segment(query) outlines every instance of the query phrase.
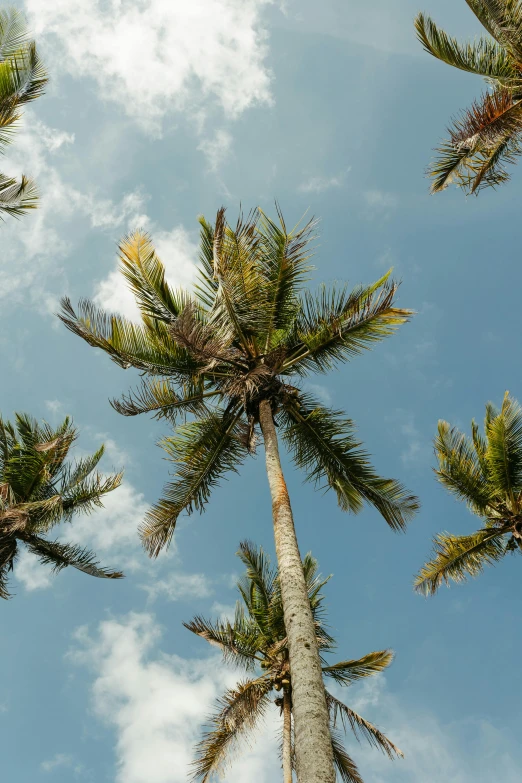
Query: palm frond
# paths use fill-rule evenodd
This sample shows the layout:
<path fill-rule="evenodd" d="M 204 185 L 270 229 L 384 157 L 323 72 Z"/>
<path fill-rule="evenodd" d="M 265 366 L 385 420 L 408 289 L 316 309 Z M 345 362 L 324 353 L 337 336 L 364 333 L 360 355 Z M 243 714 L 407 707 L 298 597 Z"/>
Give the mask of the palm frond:
<path fill-rule="evenodd" d="M 269 704 L 268 694 L 272 687 L 269 677 L 262 677 L 255 680 L 248 680 L 240 684 L 233 690 L 228 690 L 219 701 L 220 711 L 210 719 L 210 727 L 203 739 L 196 747 L 196 759 L 193 763 L 194 770 L 193 780 L 205 783 L 209 780 L 211 775 L 221 773 L 230 759 L 240 740 L 249 732 L 254 730 Z"/>
<path fill-rule="evenodd" d="M 270 561 L 263 550 L 247 540 L 239 544 L 238 556 L 246 568 L 246 572 L 237 584 L 249 613 L 256 618 L 266 618 L 273 598 L 276 577 L 276 573 L 271 567 Z"/>
<path fill-rule="evenodd" d="M 440 482 L 456 497 L 465 501 L 473 512 L 482 515 L 486 513 L 491 500 L 488 473 L 484 472 L 484 462 L 480 462 L 473 443 L 464 435 L 444 421 L 438 421 L 438 433 L 434 441 L 435 451 L 438 461 L 438 467 L 435 472 Z"/>
<path fill-rule="evenodd" d="M 39 560 L 45 565 L 52 565 L 55 573 L 60 572 L 64 567 L 70 566 L 91 576 L 101 578 L 118 579 L 123 577 L 122 572 L 109 570 L 100 566 L 93 552 L 80 546 L 47 540 L 35 535 L 26 535 L 22 540 L 30 552 L 38 556 Z"/>
<path fill-rule="evenodd" d="M 417 511 L 419 506 L 417 498 L 408 494 L 401 484 L 391 479 L 380 478 L 373 469 L 368 454 L 360 448 L 360 443 L 355 439 L 353 422 L 343 417 L 341 413 L 321 406 L 311 395 L 302 393 L 296 400 L 289 399 L 279 415 L 284 427 L 283 437 L 297 466 L 306 472 L 308 481 L 312 481 L 326 489 L 332 488 L 336 493 L 339 505 L 342 510 L 356 513 L 360 511 L 365 501 L 374 506 L 394 531 L 404 529 L 407 522 Z"/>
<path fill-rule="evenodd" d="M 426 595 L 434 595 L 443 582 L 449 586 L 450 580 L 458 583 L 466 581 L 469 576 L 475 577 L 482 572 L 485 566 L 493 564 L 501 560 L 508 551 L 504 537 L 508 529 L 498 528 L 486 528 L 467 536 L 456 536 L 445 533 L 440 534 L 433 540 L 433 558 L 424 565 L 415 578 L 414 584 L 415 590 Z"/>
<path fill-rule="evenodd" d="M 0 216 L 4 214 L 16 217 L 23 215 L 26 211 L 37 208 L 39 195 L 36 184 L 31 180 L 23 176 L 20 181 L 0 174 Z"/>
<path fill-rule="evenodd" d="M 520 61 L 522 57 L 522 46 L 521 42 L 522 30 L 522 13 L 519 0 L 467 0 L 468 4 L 475 10 L 472 6 L 479 7 L 475 12 L 480 20 L 498 42 L 508 50 L 514 59 Z"/>
<path fill-rule="evenodd" d="M 283 372 L 305 375 L 309 372 L 327 372 L 338 363 L 353 357 L 394 333 L 400 325 L 408 321 L 414 311 L 393 307 L 398 287 L 397 283 L 387 283 L 389 273 L 371 286 L 351 289 L 344 287 L 340 289 L 321 287 L 317 295 L 307 292 L 302 300 L 301 309 L 295 321 L 294 334 L 289 347 L 289 353 L 283 365 Z"/>
<path fill-rule="evenodd" d="M 332 723 L 334 730 L 337 726 L 338 720 L 345 732 L 349 727 L 358 740 L 365 738 L 370 745 L 380 750 L 391 759 L 395 757 L 403 757 L 402 751 L 398 748 L 376 727 L 342 702 L 334 697 L 331 693 L 327 692 L 326 697 Z"/>
<path fill-rule="evenodd" d="M 519 404 L 506 392 L 499 415 L 492 419 L 488 425 L 486 435 L 488 443 L 486 457 L 489 468 L 491 482 L 495 489 L 510 500 L 514 511 L 514 498 L 522 489 L 522 410 Z"/>
<path fill-rule="evenodd" d="M 255 667 L 259 648 L 259 631 L 256 623 L 252 622 L 250 617 L 246 617 L 241 607 L 237 606 L 233 623 L 227 620 L 218 620 L 213 622 L 197 615 L 189 623 L 183 623 L 186 628 L 220 650 L 223 655 L 224 662 L 238 665 L 248 671 L 252 671 Z"/>
<path fill-rule="evenodd" d="M 391 664 L 394 658 L 394 654 L 392 650 L 383 650 L 370 653 L 359 659 L 353 660 L 342 661 L 330 666 L 324 666 L 322 670 L 323 674 L 333 679 L 340 685 L 348 685 L 361 679 L 367 677 L 372 676 L 381 672 Z"/>
<path fill-rule="evenodd" d="M 148 412 L 153 413 L 155 419 L 166 419 L 175 424 L 179 416 L 184 417 L 188 414 L 199 416 L 208 414 L 207 403 L 212 403 L 212 398 L 219 397 L 219 391 L 206 392 L 198 390 L 185 396 L 180 395 L 169 380 L 150 379 L 145 378 L 142 382 L 141 388 L 123 396 L 118 400 L 111 400 L 112 407 L 119 413 L 126 416 L 133 416 Z"/>
<path fill-rule="evenodd" d="M 166 484 L 163 498 L 150 509 L 140 530 L 143 543 L 150 555 L 154 557 L 170 543 L 179 514 L 184 510 L 189 514 L 196 510 L 201 512 L 208 501 L 211 491 L 225 474 L 231 471 L 237 472 L 237 468 L 249 452 L 245 446 L 240 423 L 241 413 L 230 413 L 226 410 L 211 413 L 205 418 L 180 426 L 174 436 L 165 439 L 160 443 L 176 466 L 177 481 Z"/>
<path fill-rule="evenodd" d="M 513 60 L 502 46 L 487 38 L 482 38 L 476 41 L 462 45 L 454 38 L 450 37 L 423 13 L 419 13 L 414 22 L 418 38 L 427 52 L 442 61 L 456 68 L 483 76 L 488 78 L 520 83 L 521 75 L 514 66 Z"/>
<path fill-rule="evenodd" d="M 13 570 L 13 566 L 17 555 L 17 543 L 15 538 L 11 536 L 4 536 L 0 535 L 0 598 L 9 600 L 10 596 L 8 589 L 8 575 Z M 0 526 L 2 523 L 2 516 L 0 513 Z"/>
<path fill-rule="evenodd" d="M 340 732 L 332 728 L 331 733 L 332 747 L 334 762 L 340 777 L 343 783 L 364 783 L 362 778 L 355 763 L 348 754 L 344 746 Z"/>

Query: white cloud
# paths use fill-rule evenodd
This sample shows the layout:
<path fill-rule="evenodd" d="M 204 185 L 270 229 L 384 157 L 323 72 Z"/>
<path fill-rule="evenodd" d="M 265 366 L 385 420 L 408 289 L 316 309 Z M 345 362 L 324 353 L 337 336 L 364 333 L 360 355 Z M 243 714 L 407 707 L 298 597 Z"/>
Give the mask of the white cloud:
<path fill-rule="evenodd" d="M 228 156 L 230 152 L 232 144 L 232 136 L 226 130 L 220 129 L 216 133 L 213 138 L 207 138 L 201 141 L 198 147 L 206 156 L 211 170 L 216 171 Z"/>
<path fill-rule="evenodd" d="M 423 436 L 416 425 L 415 417 L 412 412 L 399 408 L 387 419 L 393 424 L 393 428 L 399 435 L 400 441 L 404 445 L 400 455 L 402 463 L 412 468 L 419 468 L 424 469 L 426 465 L 430 461 L 432 454 L 432 448 L 431 437 L 427 438 Z"/>
<path fill-rule="evenodd" d="M 380 209 L 385 209 L 395 207 L 397 204 L 397 197 L 395 194 L 386 192 L 379 190 L 369 190 L 364 193 L 364 198 L 369 207 Z"/>
<path fill-rule="evenodd" d="M 46 589 L 52 585 L 52 579 L 51 568 L 40 563 L 36 556 L 22 548 L 15 564 L 14 571 L 15 579 L 22 583 L 27 591 L 32 591 Z"/>
<path fill-rule="evenodd" d="M 87 628 L 80 628 L 75 635 L 76 647 L 68 655 L 76 663 L 90 668 L 94 673 L 92 696 L 95 714 L 115 730 L 116 783 L 185 783 L 193 755 L 193 747 L 199 738 L 201 725 L 213 708 L 216 698 L 237 681 L 237 674 L 222 665 L 220 658 L 186 660 L 174 655 L 167 655 L 156 649 L 162 632 L 151 615 L 131 613 L 120 620 L 110 620 L 100 623 L 97 634 L 91 637 Z M 260 732 L 254 750 L 235 763 L 226 779 L 235 783 L 270 783 L 280 772 L 273 727 Z"/>
<path fill-rule="evenodd" d="M 174 601 L 190 597 L 197 598 L 204 598 L 210 596 L 213 590 L 210 580 L 203 574 L 186 574 L 174 572 L 163 578 L 142 586 L 147 593 L 151 602 L 161 596 L 165 596 L 169 600 Z"/>
<path fill-rule="evenodd" d="M 43 771 L 48 772 L 54 771 L 56 768 L 65 767 L 71 767 L 73 764 L 73 760 L 71 756 L 66 754 L 58 753 L 51 759 L 43 761 L 40 766 Z"/>
<path fill-rule="evenodd" d="M 57 73 L 67 70 L 74 76 L 92 78 L 97 82 L 102 98 L 117 102 L 129 116 L 150 132 L 159 134 L 163 116 L 173 111 L 201 114 L 209 104 L 217 104 L 226 116 L 235 118 L 252 105 L 271 102 L 270 75 L 265 62 L 268 51 L 266 31 L 262 21 L 262 10 L 271 0 L 193 0 L 189 3 L 166 0 L 56 0 L 48 4 L 37 0 L 25 0 L 31 26 L 38 39 L 48 42 L 48 56 L 55 58 Z"/>
<path fill-rule="evenodd" d="M 189 286 L 193 281 L 195 276 L 198 247 L 191 239 L 189 234 L 181 224 L 170 231 L 153 231 L 152 238 L 158 255 L 164 265 L 168 282 L 174 287 L 180 286 L 184 287 Z M 140 320 L 140 314 L 133 295 L 125 279 L 119 270 L 119 261 L 117 267 L 112 270 L 106 278 L 98 283 L 95 291 L 94 300 L 97 305 L 110 312 L 118 312 L 130 319 L 136 321 Z"/>
<path fill-rule="evenodd" d="M 2 254 L 0 261 L 2 280 L 0 299 L 12 305 L 26 300 L 28 290 L 34 305 L 44 312 L 56 311 L 55 295 L 48 291 L 49 279 L 63 278 L 64 273 L 61 263 L 73 249 L 74 243 L 73 235 L 66 228 L 79 219 L 83 231 L 93 228 L 108 230 L 136 225 L 141 219 L 146 196 L 138 189 L 123 195 L 119 203 L 100 198 L 95 187 L 83 193 L 66 180 L 60 171 L 60 157 L 74 141 L 74 135 L 65 131 L 49 127 L 37 119 L 32 110 L 27 110 L 8 156 L 2 162 L 2 172 L 18 178 L 22 172 L 36 180 L 41 196 L 39 208 L 19 221 L 9 219 L 2 228 Z M 81 233 L 75 223 L 75 234 Z"/>
<path fill-rule="evenodd" d="M 345 180 L 345 175 L 352 169 L 349 166 L 345 171 L 338 175 L 331 177 L 316 176 L 312 177 L 298 186 L 298 191 L 304 193 L 313 193 L 320 194 L 329 189 L 343 187 Z"/>

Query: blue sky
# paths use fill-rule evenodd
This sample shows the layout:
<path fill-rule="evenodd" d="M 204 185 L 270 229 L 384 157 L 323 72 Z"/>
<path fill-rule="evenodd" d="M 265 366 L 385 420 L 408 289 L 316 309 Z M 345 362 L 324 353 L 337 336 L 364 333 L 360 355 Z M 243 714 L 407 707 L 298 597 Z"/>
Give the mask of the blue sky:
<path fill-rule="evenodd" d="M 235 678 L 205 645 L 180 625 L 198 612 L 213 617 L 234 605 L 237 543 L 246 536 L 273 552 L 270 506 L 262 453 L 217 490 L 205 515 L 182 520 L 170 555 L 149 563 L 137 542 L 136 529 L 148 504 L 157 499 L 169 469 L 155 443 L 165 428 L 145 418 L 123 419 L 107 403 L 136 381 L 64 329 L 54 316 L 60 295 L 94 297 L 98 303 L 132 315 L 133 305 L 116 273 L 117 238 L 138 224 L 151 231 L 173 283 L 191 284 L 200 212 L 211 218 L 222 203 L 234 217 L 240 204 L 270 209 L 277 197 L 290 223 L 307 209 L 321 219 L 314 281 L 371 282 L 392 265 L 402 284 L 399 303 L 419 313 L 400 333 L 330 376 L 313 379 L 317 392 L 353 417 L 380 473 L 400 478 L 420 496 L 423 508 L 405 536 L 395 536 L 371 509 L 354 518 L 341 514 L 332 496 L 317 494 L 288 467 L 287 474 L 302 551 L 312 550 L 325 574 L 334 574 L 326 589 L 331 625 L 339 643 L 339 657 L 357 657 L 375 649 L 394 648 L 397 659 L 385 676 L 345 694 L 346 701 L 375 722 L 406 752 L 405 760 L 392 763 L 373 750 L 352 743 L 353 755 L 368 783 L 514 783 L 521 779 L 517 745 L 521 713 L 518 656 L 522 641 L 517 602 L 520 562 L 511 557 L 476 581 L 425 600 L 413 594 L 410 584 L 437 531 L 470 532 L 475 520 L 434 481 L 431 443 L 439 417 L 466 428 L 473 417 L 481 420 L 486 400 L 500 401 L 506 389 L 521 397 L 519 289 L 522 283 L 516 242 L 522 170 L 503 189 L 468 199 L 453 189 L 431 198 L 423 172 L 450 117 L 483 89 L 479 81 L 424 56 L 411 28 L 416 11 L 425 10 L 456 36 L 475 35 L 479 29 L 465 2 L 401 0 L 272 2 L 247 0 L 26 0 L 24 6 L 53 78 L 47 94 L 30 109 L 2 170 L 35 175 L 43 191 L 40 211 L 2 226 L 0 309 L 1 412 L 5 417 L 20 409 L 55 422 L 70 413 L 81 431 L 80 449 L 107 443 L 106 468 L 126 466 L 125 482 L 100 513 L 72 524 L 66 536 L 96 549 L 105 564 L 126 569 L 126 580 L 107 584 L 67 570 L 53 579 L 29 557 L 20 559 L 13 581 L 16 598 L 2 606 L 3 632 L 0 637 L 0 725 L 4 776 L 12 783 L 90 781 L 116 783 L 176 783 L 184 781 L 193 743 L 216 695 Z M 257 743 L 231 768 L 225 781 L 267 783 L 280 773 L 274 746 L 276 716 L 271 716 Z"/>

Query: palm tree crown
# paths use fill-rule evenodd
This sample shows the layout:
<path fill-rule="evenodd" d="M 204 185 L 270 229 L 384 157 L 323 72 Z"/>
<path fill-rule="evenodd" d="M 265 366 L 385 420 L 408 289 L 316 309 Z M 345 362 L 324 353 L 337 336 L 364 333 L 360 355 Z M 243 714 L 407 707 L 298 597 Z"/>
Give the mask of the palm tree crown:
<path fill-rule="evenodd" d="M 497 186 L 507 181 L 510 176 L 505 164 L 513 164 L 522 152 L 522 2 L 518 0 L 465 0 L 490 36 L 471 43 L 461 44 L 436 26 L 432 20 L 422 14 L 418 15 L 415 22 L 418 36 L 426 51 L 449 65 L 484 77 L 491 89 L 452 122 L 449 132 L 450 136 L 437 150 L 438 156 L 428 171 L 432 179 L 432 192 L 443 190 L 450 182 L 454 182 L 468 193 L 477 193 L 484 187 Z"/>
<path fill-rule="evenodd" d="M 199 280 L 193 293 L 172 289 L 166 282 L 164 268 L 148 236 L 138 231 L 124 239 L 120 246 L 121 269 L 135 296 L 143 318 L 140 324 L 100 311 L 87 301 L 81 302 L 78 316 L 65 298 L 61 317 L 66 326 L 93 346 L 104 349 L 119 366 L 139 368 L 145 376 L 140 389 L 112 403 L 116 410 L 128 417 L 149 411 L 176 424 L 189 413 L 194 419 L 178 426 L 174 435 L 164 439 L 161 444 L 176 466 L 177 480 L 166 485 L 164 497 L 150 510 L 140 533 L 152 557 L 169 544 L 180 512 L 202 511 L 214 486 L 225 473 L 235 470 L 255 447 L 261 401 L 268 400 L 296 465 L 306 471 L 307 479 L 334 490 L 342 510 L 359 512 L 365 500 L 377 508 L 393 529 L 402 529 L 419 505 L 396 480 L 379 478 L 355 436 L 353 422 L 300 389 L 297 383 L 312 372 L 324 373 L 386 337 L 409 318 L 412 312 L 393 306 L 398 284 L 388 281 L 389 273 L 370 286 L 321 288 L 316 295 L 302 289 L 310 268 L 308 262 L 314 222 L 288 232 L 280 212 L 278 225 L 258 209 L 231 228 L 220 209 L 214 227 L 201 217 L 201 242 Z"/>
<path fill-rule="evenodd" d="M 237 584 L 243 602 L 237 601 L 234 621 L 220 620 L 213 622 L 197 617 L 185 624 L 188 629 L 221 649 L 225 661 L 243 669 L 249 676 L 233 689 L 226 692 L 219 703 L 219 710 L 211 719 L 209 729 L 197 747 L 193 778 L 204 783 L 223 769 L 239 742 L 255 729 L 266 710 L 274 691 L 289 695 L 291 707 L 291 682 L 286 635 L 278 574 L 263 551 L 247 541 L 240 545 L 238 554 L 247 571 Z M 327 580 L 318 576 L 316 560 L 309 554 L 302 560 L 323 666 L 323 677 L 343 686 L 348 686 L 362 678 L 378 674 L 394 660 L 391 650 L 373 652 L 357 660 L 346 660 L 330 665 L 323 657 L 335 650 L 335 642 L 326 629 L 322 589 Z M 348 783 L 363 783 L 357 768 L 344 747 L 340 730 L 350 728 L 358 739 L 362 737 L 391 757 L 404 755 L 381 731 L 327 691 L 331 736 L 335 765 L 342 780 Z M 283 711 L 283 697 L 278 696 L 274 701 Z"/>
<path fill-rule="evenodd" d="M 23 105 L 41 96 L 48 81 L 46 72 L 39 58 L 34 41 L 28 39 L 24 18 L 20 11 L 14 8 L 0 10 L 0 155 L 11 141 L 17 122 L 21 115 L 20 110 Z M 0 173 L 0 215 L 7 214 L 17 216 L 30 209 L 36 207 L 38 197 L 35 183 L 24 176 L 18 181 Z"/>
<path fill-rule="evenodd" d="M 51 564 L 56 572 L 67 566 L 72 566 L 92 576 L 118 579 L 123 574 L 100 568 L 93 553 L 79 546 L 50 540 L 45 536 L 49 530 L 61 522 L 69 522 L 77 512 L 87 513 L 102 505 L 102 497 L 121 484 L 121 473 L 104 477 L 94 472 L 103 454 L 103 446 L 92 456 L 82 458 L 74 464 L 66 462 L 67 455 L 78 434 L 67 417 L 56 430 L 45 423 L 40 424 L 25 414 L 16 414 L 15 425 L 0 418 L 0 597 L 8 599 L 7 582 L 8 572 L 12 570 L 21 543 L 45 564 Z"/>
<path fill-rule="evenodd" d="M 506 392 L 501 409 L 496 409 L 490 402 L 486 407 L 485 438 L 481 433 L 473 420 L 471 440 L 444 421 L 439 422 L 435 448 L 439 464 L 436 473 L 441 483 L 458 498 L 466 502 L 470 510 L 482 520 L 483 526 L 472 535 L 458 536 L 442 533 L 434 541 L 434 556 L 421 570 L 415 580 L 415 589 L 426 594 L 434 594 L 442 583 L 451 580 L 458 582 L 465 581 L 467 577 L 478 575 L 487 564 L 494 564 L 508 553 L 522 551 L 522 410 L 517 402 Z"/>

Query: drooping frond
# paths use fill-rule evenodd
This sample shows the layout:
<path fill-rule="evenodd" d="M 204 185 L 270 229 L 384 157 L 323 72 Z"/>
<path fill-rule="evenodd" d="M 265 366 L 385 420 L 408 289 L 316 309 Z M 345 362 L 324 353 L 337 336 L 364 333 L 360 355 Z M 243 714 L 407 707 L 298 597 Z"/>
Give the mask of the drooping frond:
<path fill-rule="evenodd" d="M 280 416 L 285 428 L 283 437 L 297 466 L 306 472 L 308 480 L 313 481 L 325 489 L 332 488 L 336 493 L 341 510 L 356 513 L 360 511 L 365 501 L 374 506 L 381 514 L 393 530 L 401 530 L 418 509 L 418 499 L 407 493 L 401 484 L 395 480 L 380 478 L 373 469 L 368 454 L 360 448 L 360 442 L 355 439 L 353 422 L 343 417 L 341 413 L 321 406 L 310 394 L 301 393 L 297 399 L 288 399 Z"/>
<path fill-rule="evenodd" d="M 356 287 L 353 291 L 345 287 L 339 289 L 322 287 L 316 296 L 306 291 L 300 310 L 295 321 L 294 331 L 283 367 L 283 372 L 305 375 L 311 372 L 327 372 L 338 363 L 347 360 L 392 334 L 413 315 L 413 311 L 393 307 L 399 284 L 387 282 L 390 272 L 369 287 Z"/>
<path fill-rule="evenodd" d="M 16 540 L 13 536 L 5 537 L 0 534 L 0 598 L 5 599 L 10 599 L 10 594 L 8 590 L 8 578 L 9 574 L 13 569 L 13 565 L 17 555 L 17 544 Z M 2 526 L 2 515 L 0 511 L 0 531 Z"/>
<path fill-rule="evenodd" d="M 491 419 L 487 427 L 486 435 L 488 443 L 486 457 L 489 468 L 491 482 L 495 490 L 500 493 L 514 505 L 514 498 L 522 489 L 522 410 L 519 404 L 506 392 L 499 415 Z"/>
<path fill-rule="evenodd" d="M 329 666 L 324 666 L 322 670 L 323 674 L 333 679 L 340 685 L 348 685 L 361 679 L 367 677 L 380 673 L 392 663 L 394 656 L 393 650 L 383 650 L 370 653 L 357 660 L 342 661 L 336 664 Z"/>
<path fill-rule="evenodd" d="M 501 528 L 486 528 L 468 536 L 456 536 L 445 533 L 439 534 L 433 541 L 433 558 L 425 564 L 415 578 L 414 586 L 417 591 L 429 595 L 434 595 L 444 581 L 449 587 L 450 580 L 457 582 L 466 581 L 469 576 L 474 577 L 481 573 L 485 566 L 493 564 L 501 560 L 508 551 L 504 535 L 508 531 Z"/>
<path fill-rule="evenodd" d="M 465 501 L 473 512 L 484 516 L 491 501 L 490 489 L 488 480 L 489 476 L 484 473 L 484 466 L 480 461 L 473 443 L 464 435 L 444 421 L 438 421 L 438 432 L 434 444 L 438 462 L 436 473 L 440 482 L 453 494 L 458 498 Z"/>
<path fill-rule="evenodd" d="M 196 759 L 193 765 L 194 769 L 193 780 L 207 783 L 211 775 L 222 773 L 227 763 L 231 758 L 241 739 L 254 730 L 269 704 L 268 694 L 272 687 L 269 677 L 264 676 L 254 680 L 248 680 L 240 684 L 233 690 L 228 690 L 219 701 L 220 711 L 210 719 L 210 728 L 196 748 Z"/>
<path fill-rule="evenodd" d="M 123 572 L 109 570 L 100 566 L 96 557 L 93 552 L 78 545 L 66 544 L 56 541 L 49 541 L 33 534 L 23 538 L 24 543 L 29 550 L 38 557 L 43 564 L 53 566 L 53 572 L 57 573 L 67 566 L 71 566 L 91 576 L 100 578 L 119 579 L 123 577 Z"/>
<path fill-rule="evenodd" d="M 341 733 L 337 730 L 331 727 L 331 731 L 332 748 L 335 766 L 343 783 L 364 783 L 362 778 L 355 763 L 348 754 L 343 743 Z"/>
<path fill-rule="evenodd" d="M 148 512 L 140 531 L 143 544 L 153 558 L 170 543 L 179 514 L 184 510 L 189 514 L 196 510 L 201 512 L 208 501 L 211 491 L 225 474 L 231 471 L 237 472 L 238 466 L 249 453 L 244 443 L 240 420 L 241 413 L 230 413 L 226 410 L 211 413 L 204 418 L 178 427 L 175 435 L 165 439 L 160 443 L 176 466 L 177 481 L 166 484 L 163 497 Z"/>
<path fill-rule="evenodd" d="M 426 51 L 442 61 L 459 69 L 506 82 L 522 82 L 521 74 L 514 66 L 514 62 L 503 47 L 496 42 L 486 38 L 462 45 L 454 38 L 449 36 L 433 22 L 431 18 L 419 13 L 415 20 L 415 26 L 418 38 Z"/>
<path fill-rule="evenodd" d="M 402 758 L 404 754 L 376 727 L 342 702 L 334 697 L 331 693 L 326 692 L 327 702 L 333 727 L 335 729 L 339 721 L 345 732 L 349 727 L 358 740 L 365 739 L 371 745 L 380 750 L 391 759 L 398 757 Z"/>

